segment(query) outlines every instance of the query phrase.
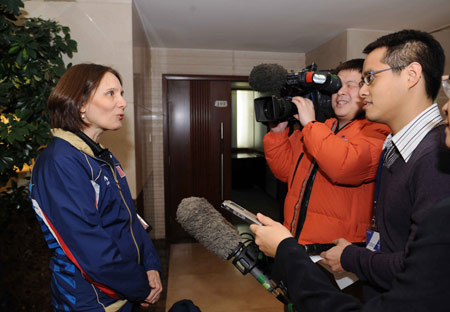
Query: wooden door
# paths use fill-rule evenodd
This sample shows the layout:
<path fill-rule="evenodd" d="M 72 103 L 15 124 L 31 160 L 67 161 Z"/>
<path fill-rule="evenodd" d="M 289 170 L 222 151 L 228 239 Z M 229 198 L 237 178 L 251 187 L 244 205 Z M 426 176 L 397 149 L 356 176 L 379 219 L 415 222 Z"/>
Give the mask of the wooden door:
<path fill-rule="evenodd" d="M 220 207 L 222 200 L 231 198 L 231 81 L 236 80 L 246 81 L 247 77 L 222 78 L 218 77 L 180 77 L 166 74 L 163 78 L 163 97 L 165 101 L 165 129 L 164 133 L 165 179 L 166 237 L 170 242 L 181 242 L 191 238 L 181 227 L 176 220 L 176 211 L 181 200 L 191 196 L 204 197 L 217 209 L 228 217 Z"/>

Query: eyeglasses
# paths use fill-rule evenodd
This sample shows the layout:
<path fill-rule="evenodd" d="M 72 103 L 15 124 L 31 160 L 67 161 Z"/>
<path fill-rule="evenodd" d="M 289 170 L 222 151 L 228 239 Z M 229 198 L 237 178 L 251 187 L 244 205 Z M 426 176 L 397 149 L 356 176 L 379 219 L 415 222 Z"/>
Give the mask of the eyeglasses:
<path fill-rule="evenodd" d="M 361 81 L 359 82 L 359 86 L 360 88 L 365 84 L 369 86 L 373 81 L 375 78 L 375 74 L 390 70 L 394 70 L 403 68 L 405 65 L 401 66 L 398 66 L 380 70 L 371 72 L 368 73 L 363 76 Z"/>
<path fill-rule="evenodd" d="M 442 85 L 444 92 L 450 100 L 450 79 L 447 79 L 442 81 Z"/>

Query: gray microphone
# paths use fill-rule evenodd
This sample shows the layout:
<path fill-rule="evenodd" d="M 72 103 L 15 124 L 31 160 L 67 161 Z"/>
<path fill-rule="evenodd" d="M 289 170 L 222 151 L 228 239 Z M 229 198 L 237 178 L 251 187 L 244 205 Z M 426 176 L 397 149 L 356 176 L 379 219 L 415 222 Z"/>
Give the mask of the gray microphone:
<path fill-rule="evenodd" d="M 246 245 L 242 243 L 240 235 L 234 226 L 229 223 L 206 199 L 197 197 L 190 197 L 182 200 L 178 207 L 176 214 L 176 219 L 186 231 L 207 249 L 222 259 L 228 260 L 234 258 L 232 262 L 237 269 L 244 275 L 249 273 L 267 290 L 271 293 L 279 300 L 285 304 L 289 304 L 289 300 L 285 294 L 285 290 L 279 289 L 274 284 L 258 266 L 261 253 L 254 242 Z"/>
<path fill-rule="evenodd" d="M 186 231 L 207 249 L 220 258 L 227 260 L 235 251 L 239 246 L 241 242 L 241 238 L 237 230 L 204 198 L 190 197 L 182 200 L 178 207 L 176 214 L 176 219 Z"/>

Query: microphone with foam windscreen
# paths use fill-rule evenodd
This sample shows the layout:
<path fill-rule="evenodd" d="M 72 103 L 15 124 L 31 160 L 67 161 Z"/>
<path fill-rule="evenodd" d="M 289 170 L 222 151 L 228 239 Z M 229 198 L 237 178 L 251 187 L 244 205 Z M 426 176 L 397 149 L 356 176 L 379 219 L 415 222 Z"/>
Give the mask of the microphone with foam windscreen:
<path fill-rule="evenodd" d="M 177 220 L 185 230 L 207 249 L 212 252 L 217 256 L 222 259 L 228 260 L 230 256 L 238 249 L 241 242 L 241 238 L 237 230 L 204 198 L 190 197 L 182 200 L 178 207 L 176 214 Z"/>
<path fill-rule="evenodd" d="M 197 197 L 190 197 L 182 200 L 178 207 L 176 214 L 176 219 L 186 231 L 207 249 L 222 259 L 228 260 L 233 258 L 232 262 L 239 271 L 244 275 L 250 273 L 267 290 L 277 297 L 277 299 L 286 304 L 290 304 L 284 290 L 277 288 L 282 286 L 275 285 L 267 276 L 263 269 L 258 266 L 261 261 L 262 254 L 253 240 L 246 244 L 241 241 L 241 236 L 234 226 L 229 223 L 206 199 Z"/>
<path fill-rule="evenodd" d="M 276 64 L 261 64 L 254 67 L 251 72 L 249 78 L 249 84 L 255 91 L 264 92 L 278 93 L 280 89 L 282 89 L 285 84 L 287 79 L 288 73 L 286 69 L 280 65 Z"/>

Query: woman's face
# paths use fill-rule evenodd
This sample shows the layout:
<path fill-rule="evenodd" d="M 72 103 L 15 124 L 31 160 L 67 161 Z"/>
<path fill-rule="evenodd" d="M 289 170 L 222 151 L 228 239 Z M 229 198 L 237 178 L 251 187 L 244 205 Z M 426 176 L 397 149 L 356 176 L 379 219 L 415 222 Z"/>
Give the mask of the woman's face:
<path fill-rule="evenodd" d="M 98 88 L 94 92 L 80 111 L 84 117 L 83 119 L 89 126 L 83 130 L 89 137 L 95 141 L 97 141 L 98 137 L 103 131 L 110 130 L 116 130 L 121 128 L 124 115 L 124 111 L 127 106 L 127 104 L 123 96 L 123 91 L 122 86 L 118 78 L 113 73 L 106 72 L 99 84 Z"/>

